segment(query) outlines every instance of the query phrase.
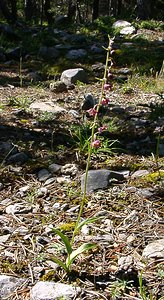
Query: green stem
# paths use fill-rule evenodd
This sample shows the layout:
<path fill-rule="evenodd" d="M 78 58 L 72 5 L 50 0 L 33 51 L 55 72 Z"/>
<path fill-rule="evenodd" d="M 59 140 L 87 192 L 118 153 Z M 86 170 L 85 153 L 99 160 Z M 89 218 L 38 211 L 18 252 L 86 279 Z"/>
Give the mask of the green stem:
<path fill-rule="evenodd" d="M 88 155 L 86 167 L 85 173 L 84 188 L 83 196 L 80 205 L 80 207 L 74 230 L 73 233 L 71 243 L 72 244 L 74 243 L 74 239 L 77 232 L 77 228 L 80 221 L 81 215 L 82 215 L 85 202 L 86 198 L 87 190 L 87 185 L 88 173 L 90 165 L 91 156 L 92 152 L 92 148 L 90 144 L 88 151 Z M 106 59 L 106 63 L 104 73 L 103 82 L 102 80 L 101 94 L 96 108 L 97 112 L 94 117 L 92 129 L 91 134 L 91 145 L 94 140 L 94 136 L 96 123 L 97 122 L 98 114 L 101 104 L 101 102 L 104 96 L 104 85 L 106 81 L 108 67 L 110 50 L 110 46 L 108 46 L 107 50 Z M 110 41 L 110 36 L 109 38 L 109 43 Z"/>

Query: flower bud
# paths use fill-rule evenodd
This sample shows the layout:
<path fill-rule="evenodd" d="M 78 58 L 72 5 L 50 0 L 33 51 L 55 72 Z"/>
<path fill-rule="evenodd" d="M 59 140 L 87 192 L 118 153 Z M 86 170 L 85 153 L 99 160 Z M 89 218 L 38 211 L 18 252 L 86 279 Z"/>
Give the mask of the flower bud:
<path fill-rule="evenodd" d="M 91 147 L 96 149 L 100 147 L 101 145 L 101 144 L 100 140 L 96 140 L 91 143 Z"/>
<path fill-rule="evenodd" d="M 112 85 L 108 83 L 105 83 L 104 86 L 104 90 L 107 91 L 112 89 Z"/>
<path fill-rule="evenodd" d="M 110 99 L 108 98 L 103 98 L 101 101 L 101 105 L 108 105 L 110 101 Z"/>
<path fill-rule="evenodd" d="M 97 114 L 97 110 L 94 108 L 92 108 L 88 110 L 87 111 L 90 117 L 91 116 L 95 116 Z"/>

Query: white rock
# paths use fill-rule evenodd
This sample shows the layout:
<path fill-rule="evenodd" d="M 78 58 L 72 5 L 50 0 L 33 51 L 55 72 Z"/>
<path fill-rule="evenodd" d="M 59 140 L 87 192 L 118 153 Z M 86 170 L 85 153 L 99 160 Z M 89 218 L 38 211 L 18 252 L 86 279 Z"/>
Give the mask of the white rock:
<path fill-rule="evenodd" d="M 61 172 L 62 174 L 69 175 L 76 175 L 77 171 L 78 173 L 78 169 L 76 165 L 77 164 L 67 164 L 63 166 L 62 165 Z"/>
<path fill-rule="evenodd" d="M 141 169 L 143 170 L 138 170 L 134 172 L 131 176 L 132 179 L 140 177 L 145 176 L 149 174 L 149 172 L 150 171 L 146 170 Z"/>
<path fill-rule="evenodd" d="M 57 177 L 57 182 L 61 184 L 68 183 L 72 182 L 70 181 L 72 180 L 68 177 L 64 176 L 65 177 Z"/>
<path fill-rule="evenodd" d="M 84 235 L 88 235 L 90 232 L 89 226 L 87 225 L 83 225 L 81 229 L 81 233 Z"/>
<path fill-rule="evenodd" d="M 113 28 L 117 28 L 131 26 L 131 23 L 123 20 L 119 20 L 115 22 L 114 22 L 112 26 Z"/>
<path fill-rule="evenodd" d="M 24 214 L 28 213 L 32 211 L 32 206 L 27 206 L 17 203 L 19 204 L 10 205 L 6 207 L 6 213 L 9 214 L 19 214 L 23 213 Z"/>
<path fill-rule="evenodd" d="M 25 279 L 17 278 L 14 276 L 0 275 L 0 299 L 5 299 L 3 298 L 7 299 L 10 295 L 12 293 L 20 286 L 25 282 Z"/>
<path fill-rule="evenodd" d="M 143 251 L 143 252 L 142 256 L 146 258 L 164 258 L 164 239 L 159 239 L 161 240 L 158 240 L 147 245 Z"/>
<path fill-rule="evenodd" d="M 50 112 L 55 114 L 58 113 L 66 112 L 67 111 L 63 108 L 57 105 L 52 102 L 35 102 L 30 105 L 30 109 L 35 110 L 39 110 L 43 112 Z"/>
<path fill-rule="evenodd" d="M 29 185 L 25 185 L 27 186 L 24 186 L 20 188 L 19 187 L 19 191 L 24 193 L 25 192 L 29 190 L 30 186 Z"/>
<path fill-rule="evenodd" d="M 120 34 L 124 35 L 133 34 L 137 31 L 136 30 L 134 26 L 128 26 L 126 27 L 125 27 L 120 30 Z"/>
<path fill-rule="evenodd" d="M 78 81 L 80 81 L 86 83 L 88 81 L 87 76 L 87 75 L 83 69 L 81 68 L 78 68 L 74 69 L 69 69 L 64 71 L 61 76 L 60 80 L 66 84 L 67 85 L 71 85 L 69 84 L 76 83 Z"/>
<path fill-rule="evenodd" d="M 37 196 L 39 197 L 44 196 L 48 194 L 48 189 L 45 187 L 40 187 L 37 191 Z"/>
<path fill-rule="evenodd" d="M 45 281 L 46 282 L 41 281 L 39 282 L 37 282 L 32 289 L 30 295 L 30 300 L 52 300 L 63 299 L 67 300 L 75 298 L 78 293 L 80 293 L 80 290 L 82 290 L 78 287 L 76 288 L 71 285 L 61 283 L 57 283 Z"/>
<path fill-rule="evenodd" d="M 0 236 L 0 242 L 1 244 L 4 243 L 9 239 L 10 235 L 11 234 L 8 234 Z"/>

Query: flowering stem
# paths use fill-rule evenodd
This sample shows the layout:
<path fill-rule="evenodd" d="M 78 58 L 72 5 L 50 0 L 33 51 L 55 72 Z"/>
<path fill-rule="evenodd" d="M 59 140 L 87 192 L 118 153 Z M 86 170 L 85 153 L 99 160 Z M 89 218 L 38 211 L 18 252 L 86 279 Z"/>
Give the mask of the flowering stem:
<path fill-rule="evenodd" d="M 97 113 L 94 116 L 94 117 L 91 134 L 91 143 L 89 147 L 88 148 L 88 155 L 85 173 L 84 187 L 83 196 L 80 205 L 80 207 L 78 215 L 75 226 L 72 237 L 71 244 L 73 244 L 75 236 L 76 235 L 78 226 L 80 222 L 81 215 L 82 215 L 85 202 L 86 198 L 87 190 L 87 185 L 88 173 L 90 165 L 91 156 L 92 152 L 92 146 L 91 146 L 94 140 L 95 128 L 98 116 L 98 114 L 101 104 L 102 100 L 104 96 L 104 85 L 106 82 L 108 68 L 110 52 L 111 48 L 110 47 L 110 36 L 109 38 L 109 45 L 107 49 L 106 60 L 105 68 L 102 83 L 101 92 L 98 104 L 97 103 L 96 109 Z"/>

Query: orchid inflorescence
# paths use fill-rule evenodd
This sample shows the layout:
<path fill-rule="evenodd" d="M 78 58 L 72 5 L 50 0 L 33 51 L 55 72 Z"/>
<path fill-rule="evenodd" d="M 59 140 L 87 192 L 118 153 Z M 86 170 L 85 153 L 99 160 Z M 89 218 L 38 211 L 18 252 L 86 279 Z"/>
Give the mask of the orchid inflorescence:
<path fill-rule="evenodd" d="M 87 112 L 90 117 L 94 117 L 93 126 L 94 127 L 95 127 L 98 114 L 99 110 L 101 106 L 106 106 L 110 103 L 110 99 L 108 93 L 112 90 L 113 86 L 112 85 L 113 75 L 111 71 L 111 69 L 114 64 L 113 59 L 112 57 L 115 52 L 114 48 L 113 50 L 114 38 L 112 39 L 109 38 L 109 45 L 107 49 L 106 47 L 107 55 L 106 64 L 105 68 L 104 77 L 102 81 L 102 89 L 100 99 L 98 103 L 94 107 L 87 110 Z M 99 139 L 97 139 L 96 135 L 93 130 L 92 132 L 91 143 L 90 145 L 92 149 L 93 148 L 98 149 L 101 145 L 101 143 Z M 98 127 L 98 133 L 102 133 L 103 131 L 107 129 L 107 127 L 106 125 L 102 125 L 99 129 Z M 109 63 L 110 61 L 110 65 Z"/>
<path fill-rule="evenodd" d="M 59 230 L 55 228 L 53 230 L 61 239 L 65 247 L 67 255 L 65 262 L 57 257 L 53 256 L 52 260 L 65 270 L 66 274 L 70 274 L 71 270 L 71 266 L 76 258 L 83 253 L 88 251 L 96 247 L 96 244 L 91 242 L 84 243 L 74 250 L 73 246 L 75 237 L 78 232 L 83 226 L 94 222 L 101 218 L 101 216 L 97 217 L 92 217 L 85 220 L 81 221 L 81 217 L 83 212 L 84 205 L 86 201 L 87 187 L 87 182 L 88 174 L 91 158 L 92 150 L 101 147 L 101 141 L 97 137 L 97 135 L 102 133 L 103 131 L 107 129 L 107 125 L 101 125 L 97 130 L 97 132 L 94 131 L 97 127 L 97 120 L 100 107 L 108 105 L 110 101 L 108 93 L 112 89 L 112 85 L 111 80 L 114 78 L 111 72 L 111 68 L 113 65 L 113 61 L 112 56 L 114 52 L 113 47 L 114 39 L 109 39 L 109 45 L 107 49 L 106 64 L 104 74 L 104 78 L 100 81 L 102 81 L 102 85 L 101 94 L 99 101 L 95 106 L 87 111 L 90 117 L 93 117 L 93 123 L 91 127 L 92 131 L 91 136 L 89 140 L 90 147 L 88 147 L 88 155 L 86 167 L 83 196 L 80 205 L 79 211 L 73 232 L 71 242 L 66 235 Z M 108 65 L 110 61 L 110 66 Z"/>

